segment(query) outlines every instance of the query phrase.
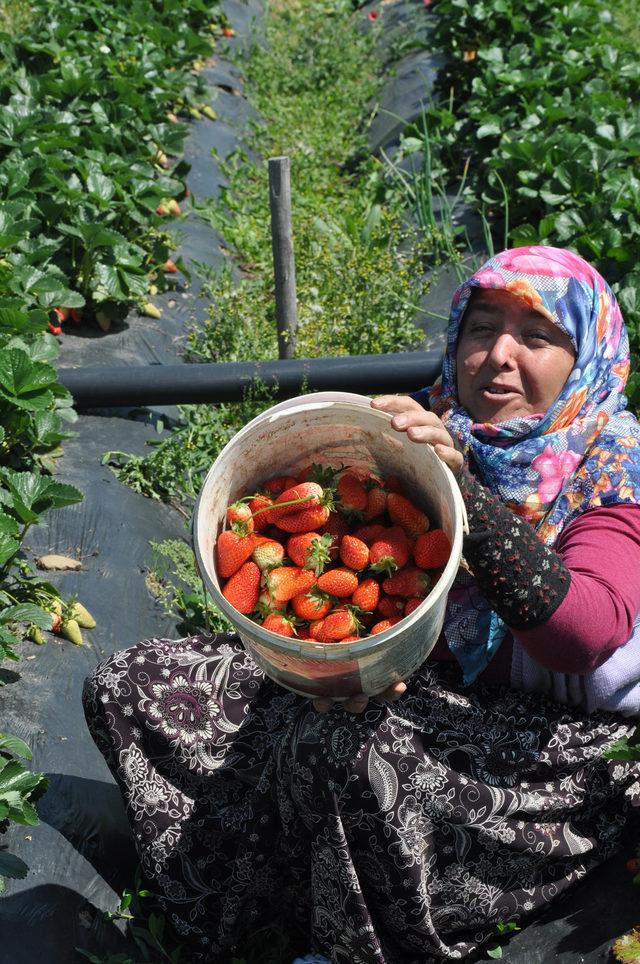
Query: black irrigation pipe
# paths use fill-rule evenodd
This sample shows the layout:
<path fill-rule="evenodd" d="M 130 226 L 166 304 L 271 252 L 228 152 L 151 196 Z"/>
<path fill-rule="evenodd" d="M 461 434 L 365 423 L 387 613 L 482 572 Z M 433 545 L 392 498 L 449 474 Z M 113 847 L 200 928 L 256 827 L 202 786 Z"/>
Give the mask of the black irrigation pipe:
<path fill-rule="evenodd" d="M 252 381 L 257 378 L 272 391 L 275 397 L 281 399 L 295 396 L 304 388 L 309 391 L 334 390 L 370 394 L 409 392 L 431 384 L 440 373 L 442 357 L 440 350 L 379 355 L 345 356 L 252 362 L 104 367 L 58 369 L 59 380 L 72 394 L 77 410 L 107 407 L 163 405 L 240 401 Z"/>

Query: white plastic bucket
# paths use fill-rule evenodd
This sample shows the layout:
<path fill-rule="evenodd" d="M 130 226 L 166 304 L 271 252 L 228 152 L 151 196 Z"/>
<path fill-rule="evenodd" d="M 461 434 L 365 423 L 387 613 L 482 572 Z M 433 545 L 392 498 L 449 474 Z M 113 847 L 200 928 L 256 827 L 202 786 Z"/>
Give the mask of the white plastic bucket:
<path fill-rule="evenodd" d="M 342 698 L 361 692 L 374 696 L 395 681 L 407 678 L 424 662 L 438 639 L 443 623 L 447 596 L 459 566 L 466 523 L 464 504 L 453 474 L 428 444 L 417 444 L 391 428 L 389 414 L 371 409 L 369 397 L 347 393 L 323 392 L 291 399 L 272 407 L 250 422 L 231 439 L 213 464 L 203 484 L 194 513 L 193 530 L 195 553 L 202 577 L 216 605 L 235 626 L 247 650 L 265 674 L 293 692 L 313 698 L 321 695 Z M 309 463 L 357 465 L 402 478 L 408 493 L 427 511 L 433 523 L 445 529 L 453 546 L 447 566 L 432 592 L 408 618 L 383 633 L 350 643 L 326 644 L 278 636 L 236 611 L 223 596 L 214 561 L 215 540 L 224 525 L 227 506 L 276 474 L 293 474 Z"/>

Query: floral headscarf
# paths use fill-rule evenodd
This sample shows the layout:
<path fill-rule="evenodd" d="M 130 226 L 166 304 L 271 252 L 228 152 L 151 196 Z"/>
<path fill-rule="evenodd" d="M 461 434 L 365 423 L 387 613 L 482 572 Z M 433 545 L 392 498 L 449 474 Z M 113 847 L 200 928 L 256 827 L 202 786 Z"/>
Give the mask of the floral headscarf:
<path fill-rule="evenodd" d="M 580 257 L 567 250 L 543 246 L 512 248 L 493 257 L 454 292 L 441 378 L 435 386 L 413 395 L 440 417 L 451 434 L 459 440 L 468 461 L 470 452 L 482 482 L 513 510 L 535 526 L 541 540 L 552 546 L 565 526 L 589 508 L 620 503 L 640 503 L 640 424 L 626 409 L 624 390 L 629 371 L 629 344 L 626 329 L 614 294 L 599 273 Z M 558 398 L 546 412 L 495 423 L 475 423 L 457 399 L 456 349 L 462 319 L 474 288 L 506 289 L 558 326 L 571 339 L 576 355 L 574 366 Z M 449 596 L 458 617 L 445 632 L 450 646 L 463 668 L 466 682 L 471 682 L 492 658 L 507 630 L 501 620 L 489 610 L 484 614 L 472 587 L 465 605 Z M 464 622 L 464 643 L 458 629 Z"/>
<path fill-rule="evenodd" d="M 640 503 L 640 424 L 626 409 L 627 401 L 623 393 L 629 371 L 629 341 L 616 298 L 600 274 L 578 255 L 564 249 L 538 246 L 506 250 L 492 258 L 453 293 L 441 382 L 428 391 L 429 406 L 461 442 L 466 454 L 471 451 L 484 483 L 515 511 L 536 526 L 541 540 L 552 545 L 568 522 L 589 508 L 617 503 Z M 510 419 L 501 423 L 475 423 L 457 401 L 456 349 L 461 322 L 474 288 L 504 289 L 516 295 L 568 334 L 576 353 L 575 364 L 558 398 L 545 413 Z"/>

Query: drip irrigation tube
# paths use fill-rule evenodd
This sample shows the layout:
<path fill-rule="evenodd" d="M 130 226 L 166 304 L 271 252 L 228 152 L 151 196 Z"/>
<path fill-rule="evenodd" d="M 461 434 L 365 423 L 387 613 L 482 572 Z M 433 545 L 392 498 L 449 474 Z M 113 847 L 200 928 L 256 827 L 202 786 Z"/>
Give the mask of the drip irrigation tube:
<path fill-rule="evenodd" d="M 72 395 L 77 409 L 95 409 L 104 407 L 164 405 L 240 401 L 251 381 L 257 378 L 280 399 L 295 396 L 301 391 L 346 390 L 367 394 L 413 391 L 432 383 L 440 375 L 442 356 L 438 350 L 380 355 L 347 356 L 252 362 L 104 367 L 58 370 L 59 379 Z"/>

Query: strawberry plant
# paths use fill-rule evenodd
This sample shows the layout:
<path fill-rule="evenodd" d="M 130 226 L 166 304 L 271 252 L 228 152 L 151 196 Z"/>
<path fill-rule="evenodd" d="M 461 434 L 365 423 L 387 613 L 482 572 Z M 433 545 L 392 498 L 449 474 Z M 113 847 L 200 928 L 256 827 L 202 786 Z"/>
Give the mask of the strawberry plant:
<path fill-rule="evenodd" d="M 149 275 L 157 272 L 156 284 L 166 285 L 168 275 L 159 269 L 169 260 L 170 245 L 157 210 L 167 203 L 170 212 L 185 194 L 184 177 L 188 168 L 183 162 L 172 165 L 168 157 L 181 155 L 187 129 L 185 121 L 210 94 L 193 62 L 201 64 L 212 53 L 215 7 L 198 0 L 176 5 L 167 1 L 69 0 L 62 17 L 54 0 L 33 0 L 29 30 L 0 38 L 0 288 L 19 299 L 27 309 L 82 308 L 105 310 L 109 316 L 124 312 L 128 304 L 145 300 L 149 287 Z"/>
<path fill-rule="evenodd" d="M 46 789 L 48 781 L 44 774 L 29 772 L 21 761 L 33 759 L 31 752 L 24 742 L 16 737 L 5 733 L 0 733 L 0 833 L 6 830 L 9 820 L 25 826 L 35 826 L 39 821 L 33 804 Z M 0 848 L 0 896 L 6 888 L 5 878 L 25 878 L 29 868 L 21 859 L 4 848 Z"/>
<path fill-rule="evenodd" d="M 638 300 L 640 241 L 640 182 L 637 171 L 640 154 L 640 118 L 636 107 L 640 90 L 640 67 L 635 46 L 622 33 L 603 0 L 583 0 L 558 7 L 536 0 L 523 5 L 512 0 L 434 0 L 430 43 L 447 55 L 448 64 L 440 73 L 433 101 L 426 111 L 427 135 L 420 125 L 405 132 L 408 138 L 429 147 L 433 165 L 443 166 L 453 182 L 467 172 L 465 196 L 492 221 L 496 237 L 502 239 L 505 227 L 500 214 L 508 207 L 511 245 L 546 243 L 570 247 L 594 263 L 616 290 L 631 334 L 635 369 L 640 348 L 640 304 Z M 633 405 L 640 406 L 640 376 L 636 370 L 628 383 Z"/>

